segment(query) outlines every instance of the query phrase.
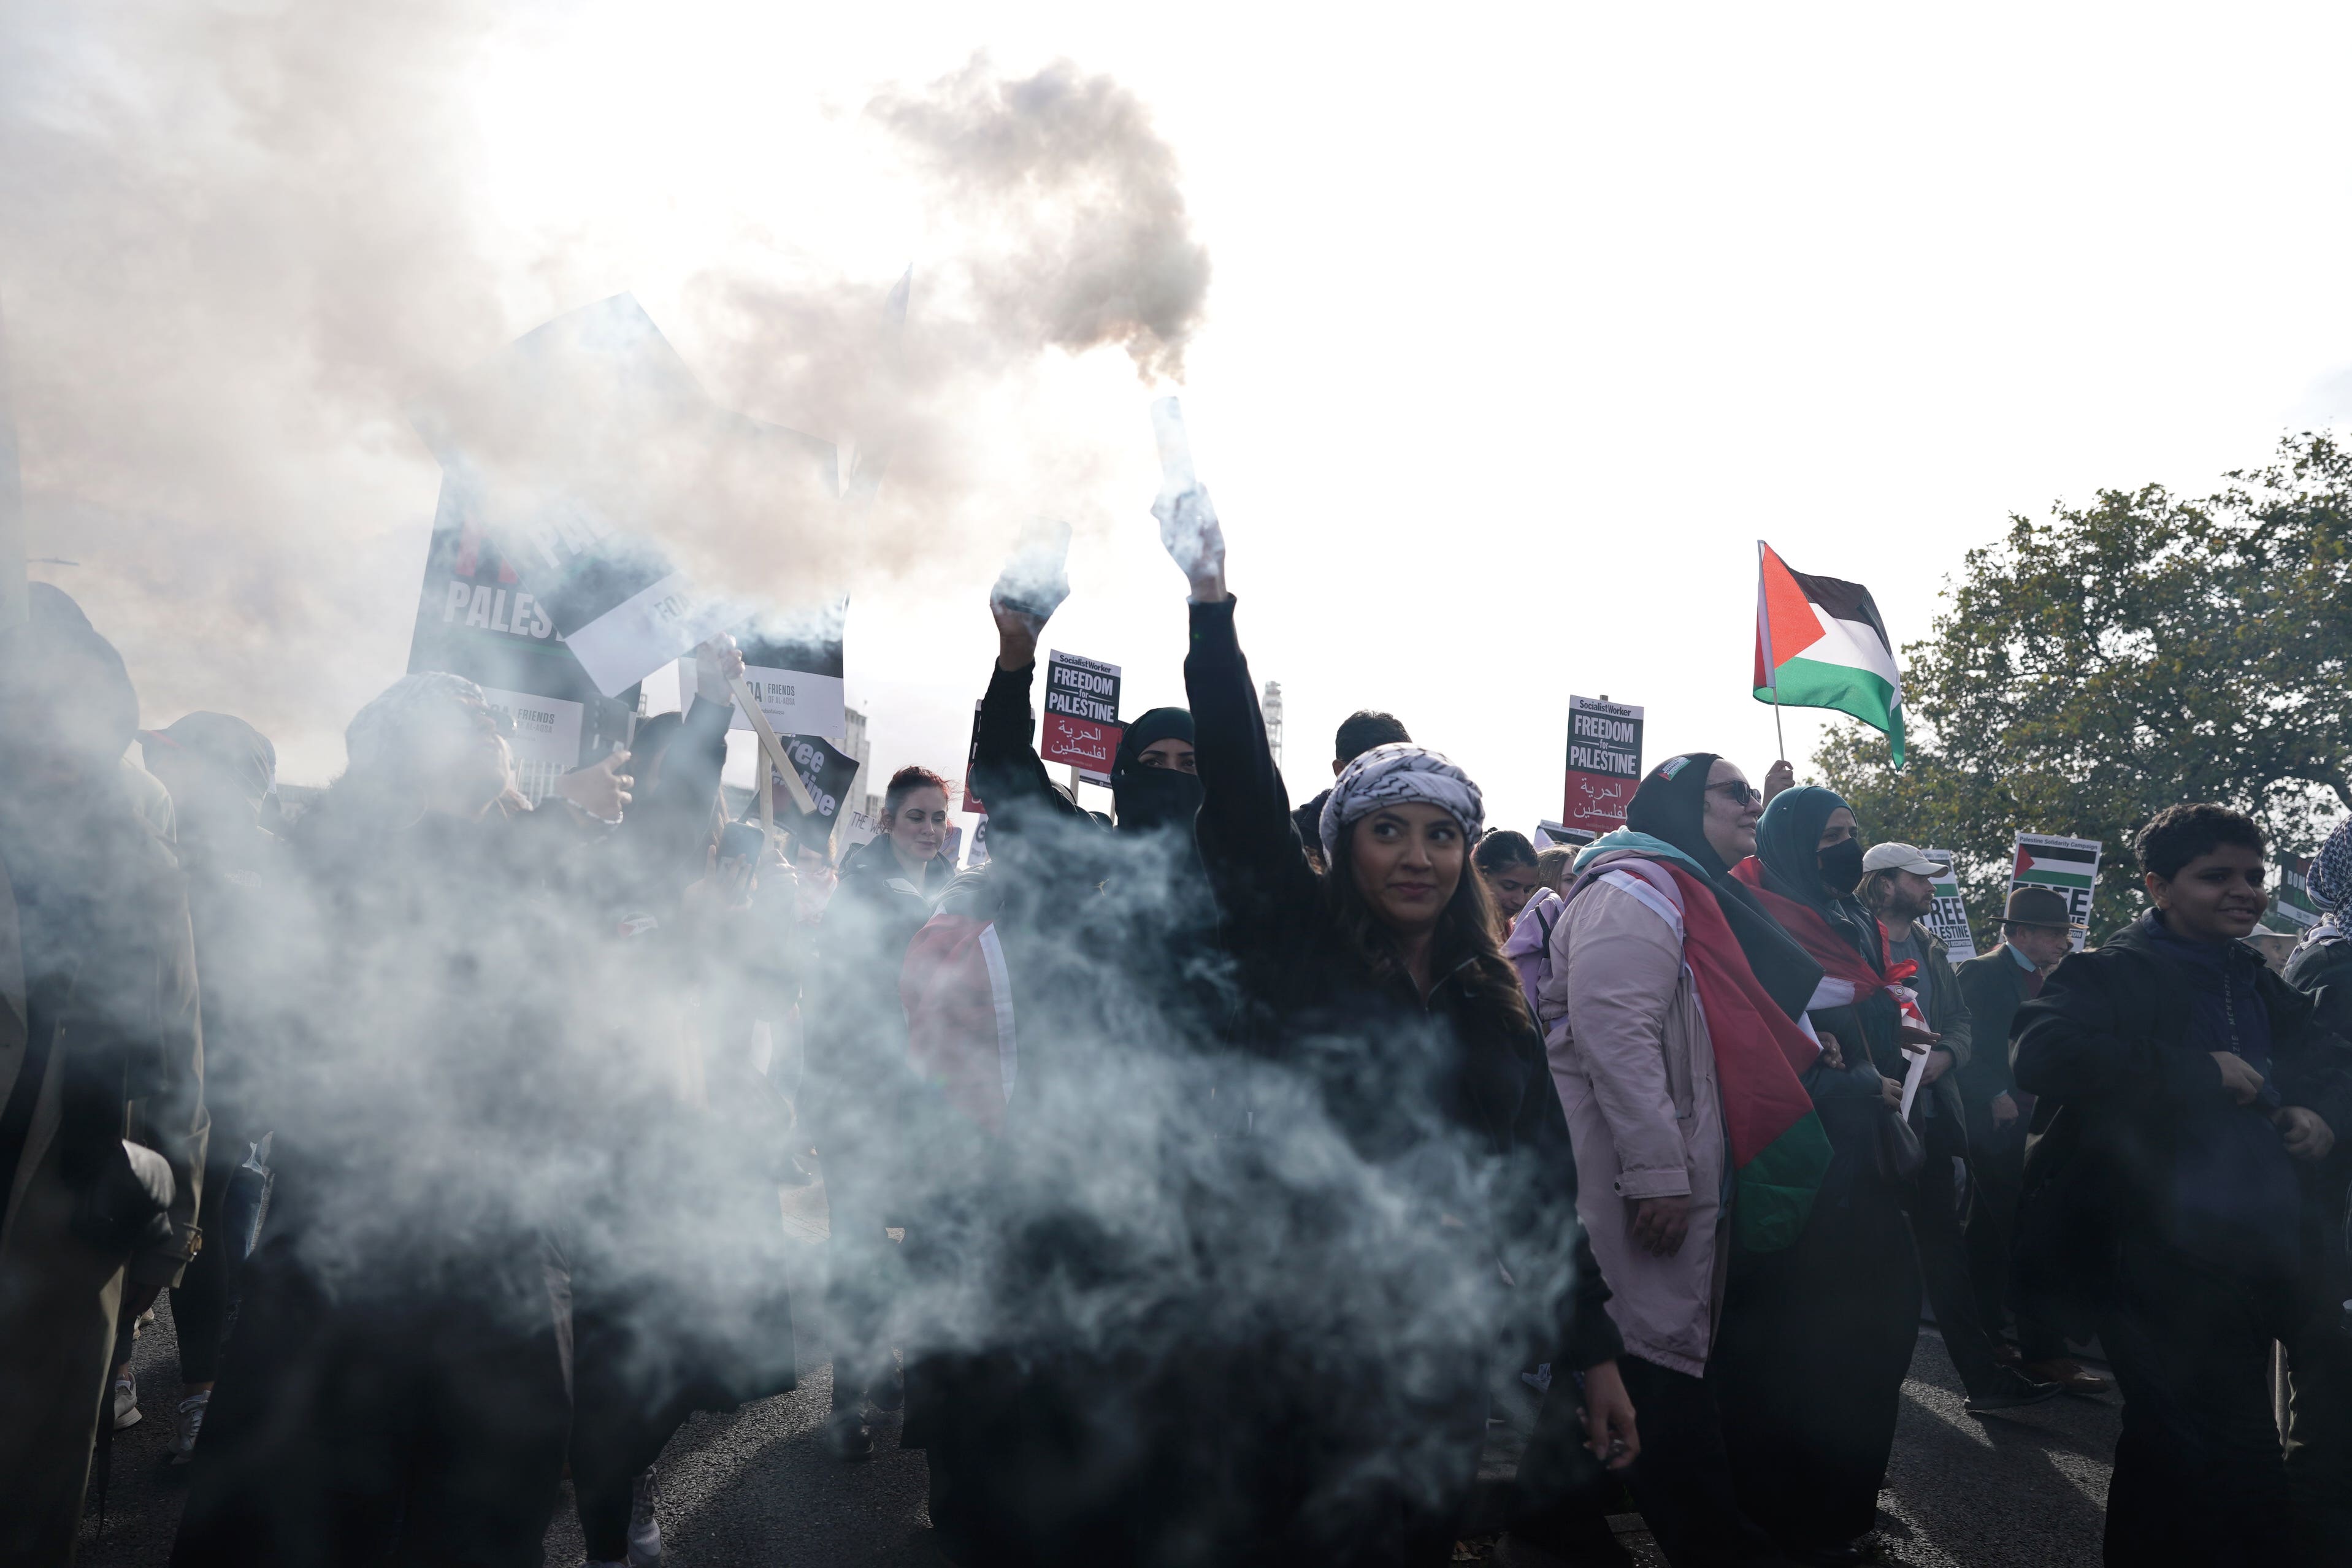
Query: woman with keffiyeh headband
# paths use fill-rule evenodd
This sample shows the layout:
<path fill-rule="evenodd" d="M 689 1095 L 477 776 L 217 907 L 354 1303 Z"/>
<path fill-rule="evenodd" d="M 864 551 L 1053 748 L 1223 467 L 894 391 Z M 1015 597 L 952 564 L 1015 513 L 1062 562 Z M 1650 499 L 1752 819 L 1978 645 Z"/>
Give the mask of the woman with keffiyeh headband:
<path fill-rule="evenodd" d="M 1160 499 L 1164 540 L 1191 581 L 1191 649 L 1185 667 L 1203 798 L 1198 826 L 1201 851 L 1241 973 L 1243 1048 L 1263 1064 L 1235 1079 L 1255 1128 L 1233 1156 L 1252 1200 L 1220 1245 L 1281 1259 L 1297 1288 L 1253 1310 L 1249 1343 L 1235 1345 L 1236 1396 L 1227 1470 L 1252 1538 L 1224 1562 L 1435 1564 L 1447 1561 L 1472 1494 L 1493 1379 L 1528 1361 L 1553 1360 L 1563 1396 L 1580 1373 L 1590 1446 L 1621 1467 L 1638 1451 L 1600 1274 L 1573 1215 L 1575 1170 L 1562 1116 L 1515 972 L 1496 950 L 1491 904 L 1468 859 L 1484 821 L 1479 788 L 1443 755 L 1404 743 L 1373 747 L 1341 772 L 1318 821 L 1327 874 L 1308 865 L 1269 745 L 1223 577 L 1223 541 L 1204 492 L 1195 486 Z M 1588 1516 L 1602 1552 L 1617 1552 L 1596 1510 Z"/>
<path fill-rule="evenodd" d="M 2314 861 L 2307 877 L 2307 890 L 2313 903 L 2324 912 L 2324 918 L 2306 933 L 2285 966 L 2284 978 L 2319 1003 L 2321 1020 L 2341 1036 L 2352 1040 L 2352 818 L 2336 826 Z"/>

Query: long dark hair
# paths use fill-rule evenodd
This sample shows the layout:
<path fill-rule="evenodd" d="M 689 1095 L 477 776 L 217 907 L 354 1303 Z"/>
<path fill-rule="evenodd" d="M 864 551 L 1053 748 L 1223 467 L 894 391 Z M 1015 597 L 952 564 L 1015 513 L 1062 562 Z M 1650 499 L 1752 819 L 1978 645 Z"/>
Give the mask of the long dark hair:
<path fill-rule="evenodd" d="M 1431 973 L 1434 980 L 1456 976 L 1478 1010 L 1504 1029 L 1533 1028 L 1517 972 L 1502 956 L 1495 934 L 1496 909 L 1481 876 L 1466 853 L 1454 891 L 1438 917 L 1431 946 Z M 1405 972 L 1394 937 L 1354 882 L 1350 844 L 1359 822 L 1343 832 L 1333 861 L 1321 878 L 1325 903 L 1338 931 L 1374 978 L 1384 984 Z"/>

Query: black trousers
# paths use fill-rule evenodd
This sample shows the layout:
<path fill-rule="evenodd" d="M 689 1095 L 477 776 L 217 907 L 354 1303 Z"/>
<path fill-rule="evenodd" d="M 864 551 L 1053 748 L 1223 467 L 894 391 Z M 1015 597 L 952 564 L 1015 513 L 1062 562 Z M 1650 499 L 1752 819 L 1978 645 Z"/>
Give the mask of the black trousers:
<path fill-rule="evenodd" d="M 2116 1568 L 2158 1563 L 2247 1568 L 2291 1562 L 2289 1490 L 2268 1385 L 2273 1341 L 2296 1333 L 2296 1293 L 2291 1285 L 2242 1279 L 2158 1242 L 2134 1241 L 2121 1250 L 2112 1306 L 2101 1321 L 2100 1336 L 2124 1396 L 2123 1421 L 2108 1497 L 2104 1561 Z"/>
<path fill-rule="evenodd" d="M 1518 1466 L 1516 1481 L 1517 1499 L 1509 1528 L 1516 1539 L 1535 1545 L 1577 1568 L 1629 1568 L 1633 1559 L 1616 1539 L 1607 1519 L 1617 1482 L 1585 1448 L 1584 1410 L 1574 1378 L 1560 1367 L 1539 1409 L 1534 1431 Z"/>
<path fill-rule="evenodd" d="M 284 1237 L 266 1245 L 248 1267 L 243 1304 L 192 1468 L 190 1492 L 171 1560 L 175 1568 L 320 1568 L 359 1562 L 475 1568 L 539 1568 L 544 1533 L 558 1498 L 570 1418 L 567 1286 L 559 1260 L 529 1238 L 418 1266 L 406 1278 L 341 1281 L 331 1296 L 303 1272 Z"/>
<path fill-rule="evenodd" d="M 1958 1213 L 1959 1189 L 1953 1161 L 1966 1155 L 1966 1141 L 1949 1115 L 1923 1116 L 1916 1124 L 1927 1154 L 1922 1170 L 1904 1196 L 1927 1294 L 1948 1352 L 1967 1390 L 1973 1395 L 1989 1389 L 1997 1368 L 1987 1321 L 1981 1317 Z"/>
<path fill-rule="evenodd" d="M 2012 1249 L 2022 1184 L 2027 1121 L 2021 1115 L 2003 1127 L 1988 1127 L 1975 1139 L 1970 1151 L 1971 1196 L 1964 1231 L 1970 1280 L 1975 1294 L 1978 1322 L 1989 1337 L 1998 1337 L 2008 1315 Z M 2016 1336 L 2021 1356 L 2029 1363 L 2057 1359 L 2068 1354 L 2064 1338 L 2029 1314 L 2016 1312 Z M 1937 1307 L 1939 1322 L 1944 1309 Z"/>
<path fill-rule="evenodd" d="M 197 1222 L 205 1241 L 171 1293 L 171 1306 L 183 1384 L 215 1382 L 244 1260 L 239 1239 L 226 1235 L 221 1218 L 247 1149 L 247 1141 L 228 1138 L 215 1145 L 204 1170 Z"/>
<path fill-rule="evenodd" d="M 1708 1382 L 1628 1355 L 1617 1363 L 1636 1412 L 1642 1448 L 1627 1479 L 1643 1518 L 1672 1568 L 1745 1568 L 1780 1563 L 1782 1560 L 1767 1533 L 1741 1509 L 1714 1387 Z"/>
<path fill-rule="evenodd" d="M 2322 1291 L 2295 1336 L 2287 1343 L 2291 1385 L 2290 1432 L 2284 1456 L 2299 1568 L 2345 1568 L 2352 1563 L 2352 1333 L 2346 1333 L 2340 1301 L 2326 1299 L 2340 1292 Z"/>
<path fill-rule="evenodd" d="M 1822 1549 L 1848 1544 L 1874 1528 L 1877 1500 L 1893 1447 L 1902 1387 L 1916 1342 L 1920 1281 L 1899 1194 L 1858 1168 L 1859 1161 L 1841 1151 L 1802 1238 L 1784 1252 L 1734 1259 L 1719 1338 L 1710 1364 L 1740 1507 L 1784 1549 Z"/>

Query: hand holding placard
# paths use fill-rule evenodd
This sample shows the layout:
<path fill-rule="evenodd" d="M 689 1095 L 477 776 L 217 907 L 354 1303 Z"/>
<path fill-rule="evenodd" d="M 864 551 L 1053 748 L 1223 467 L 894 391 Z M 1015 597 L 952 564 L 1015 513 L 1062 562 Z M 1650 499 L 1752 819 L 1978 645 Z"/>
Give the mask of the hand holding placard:
<path fill-rule="evenodd" d="M 1194 602 L 1221 602 L 1226 596 L 1223 575 L 1224 542 L 1213 503 L 1196 476 L 1178 398 L 1167 397 L 1153 402 L 1151 413 L 1163 471 L 1162 486 L 1151 510 L 1160 524 L 1162 545 L 1185 576 Z"/>

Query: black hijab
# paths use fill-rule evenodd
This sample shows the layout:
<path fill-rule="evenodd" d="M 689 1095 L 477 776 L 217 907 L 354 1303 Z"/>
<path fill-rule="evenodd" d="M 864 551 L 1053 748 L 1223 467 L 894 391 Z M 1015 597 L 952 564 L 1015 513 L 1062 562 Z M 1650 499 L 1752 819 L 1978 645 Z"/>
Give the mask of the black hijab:
<path fill-rule="evenodd" d="M 1773 892 L 1813 908 L 1874 967 L 1883 971 L 1886 965 L 1876 920 L 1853 894 L 1837 894 L 1825 885 L 1821 873 L 1818 843 L 1830 817 L 1849 804 L 1833 791 L 1818 786 L 1787 789 L 1775 798 L 1759 826 L 1757 856 Z"/>
<path fill-rule="evenodd" d="M 1193 719 L 1187 709 L 1160 706 L 1139 716 L 1124 730 L 1110 772 L 1118 829 L 1124 831 L 1149 831 L 1171 824 L 1190 831 L 1204 800 L 1203 788 L 1196 774 L 1142 765 L 1140 756 L 1147 747 L 1171 738 L 1193 743 L 1195 737 Z"/>
<path fill-rule="evenodd" d="M 1703 826 L 1707 779 L 1717 754 L 1692 753 L 1666 759 L 1649 774 L 1627 806 L 1626 828 L 1669 843 L 1700 867 L 1715 892 L 1726 920 L 1759 982 L 1791 1019 L 1801 1018 L 1823 971 L 1765 910 L 1751 890 L 1735 878 L 1706 836 Z"/>

